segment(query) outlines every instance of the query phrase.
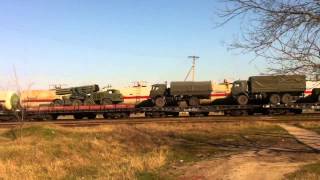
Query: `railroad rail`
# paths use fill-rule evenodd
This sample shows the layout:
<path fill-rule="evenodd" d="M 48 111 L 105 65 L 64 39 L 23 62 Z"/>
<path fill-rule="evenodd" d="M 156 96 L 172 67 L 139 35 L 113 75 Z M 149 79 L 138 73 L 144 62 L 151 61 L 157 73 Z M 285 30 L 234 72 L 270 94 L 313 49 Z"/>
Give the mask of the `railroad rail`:
<path fill-rule="evenodd" d="M 57 125 L 67 127 L 86 127 L 104 125 L 121 125 L 125 124 L 127 125 L 150 124 L 154 123 L 161 124 L 178 124 L 182 123 L 184 124 L 191 123 L 195 124 L 204 123 L 245 123 L 258 122 L 279 123 L 283 123 L 292 124 L 304 122 L 320 122 L 320 113 L 307 113 L 309 114 L 291 115 L 281 115 L 267 116 L 263 115 L 257 116 L 242 116 L 238 117 L 232 116 L 221 116 L 199 117 L 185 117 L 153 118 L 142 118 L 120 119 L 115 120 L 113 119 L 96 119 L 74 120 L 62 120 L 64 119 L 45 121 L 39 121 L 7 122 L 0 122 L 0 128 L 9 128 L 16 127 L 20 125 Z"/>

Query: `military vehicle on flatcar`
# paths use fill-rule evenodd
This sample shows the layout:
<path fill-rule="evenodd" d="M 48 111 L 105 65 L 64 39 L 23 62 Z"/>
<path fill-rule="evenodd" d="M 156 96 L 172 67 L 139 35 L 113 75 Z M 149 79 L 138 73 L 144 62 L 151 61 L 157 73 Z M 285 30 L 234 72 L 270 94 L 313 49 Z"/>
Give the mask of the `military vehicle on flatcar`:
<path fill-rule="evenodd" d="M 56 99 L 53 101 L 53 105 L 59 106 L 64 105 L 71 105 L 75 106 L 82 105 L 94 105 L 96 104 L 101 105 L 105 105 L 118 104 L 123 102 L 123 97 L 119 90 L 113 89 L 108 89 L 104 91 L 99 91 L 99 86 L 95 84 L 95 85 L 84 86 L 67 88 L 62 88 L 56 89 L 56 95 L 62 96 L 62 98 L 60 99 Z"/>
<path fill-rule="evenodd" d="M 249 77 L 248 81 L 244 80 L 235 81 L 231 90 L 231 96 L 235 99 L 237 103 L 241 105 L 247 105 L 250 101 L 256 103 L 284 104 L 294 103 L 297 100 L 302 97 L 304 92 L 306 89 L 306 77 L 303 75 L 277 75 L 275 76 L 255 76 Z"/>
<path fill-rule="evenodd" d="M 211 81 L 195 81 L 197 82 L 189 81 L 175 81 L 177 82 L 172 82 L 170 83 L 170 87 L 167 87 L 167 84 L 154 84 L 150 92 L 150 97 L 152 100 L 155 106 L 159 107 L 163 107 L 167 105 L 178 105 L 179 107 L 194 106 L 199 106 L 200 104 L 200 99 L 210 99 L 212 90 L 212 85 Z"/>

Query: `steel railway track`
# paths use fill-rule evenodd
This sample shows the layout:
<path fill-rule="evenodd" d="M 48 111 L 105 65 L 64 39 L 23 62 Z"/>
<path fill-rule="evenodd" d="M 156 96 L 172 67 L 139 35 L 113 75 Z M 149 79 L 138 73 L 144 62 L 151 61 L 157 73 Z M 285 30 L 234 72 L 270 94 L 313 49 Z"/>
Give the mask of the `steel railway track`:
<path fill-rule="evenodd" d="M 320 113 L 309 113 L 311 114 L 291 115 L 259 116 L 240 116 L 236 117 L 230 116 L 220 116 L 198 117 L 178 117 L 156 118 L 141 118 L 119 119 L 106 119 L 84 120 L 66 120 L 44 121 L 25 121 L 21 123 L 24 125 L 58 125 L 68 127 L 86 127 L 104 125 L 114 125 L 129 124 L 129 125 L 154 123 L 161 124 L 168 124 L 191 123 L 229 123 L 233 122 L 237 123 L 261 122 L 278 123 L 288 123 L 292 124 L 302 122 L 320 122 Z M 0 122 L 0 128 L 8 128 L 17 126 L 22 124 L 19 122 Z"/>

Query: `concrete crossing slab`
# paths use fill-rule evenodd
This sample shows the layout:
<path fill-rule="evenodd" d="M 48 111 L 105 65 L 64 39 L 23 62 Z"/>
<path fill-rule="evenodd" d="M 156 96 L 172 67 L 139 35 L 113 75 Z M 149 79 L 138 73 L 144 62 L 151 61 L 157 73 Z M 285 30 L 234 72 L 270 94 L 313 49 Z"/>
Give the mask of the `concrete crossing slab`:
<path fill-rule="evenodd" d="M 310 147 L 315 150 L 320 151 L 320 134 L 317 133 L 312 131 L 294 126 L 285 124 L 280 124 L 280 128 L 281 127 L 287 131 L 288 131 L 288 133 L 292 135 L 300 142 Z"/>

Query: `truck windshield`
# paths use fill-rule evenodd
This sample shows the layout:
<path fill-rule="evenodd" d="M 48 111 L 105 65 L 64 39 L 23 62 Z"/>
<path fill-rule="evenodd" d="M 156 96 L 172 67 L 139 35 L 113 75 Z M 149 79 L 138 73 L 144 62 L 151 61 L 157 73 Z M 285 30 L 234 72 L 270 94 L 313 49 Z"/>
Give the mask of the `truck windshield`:
<path fill-rule="evenodd" d="M 153 85 L 152 90 L 158 90 L 160 88 L 158 86 L 154 86 Z"/>
<path fill-rule="evenodd" d="M 241 83 L 240 82 L 236 82 L 232 85 L 235 87 L 240 87 L 241 85 Z"/>

